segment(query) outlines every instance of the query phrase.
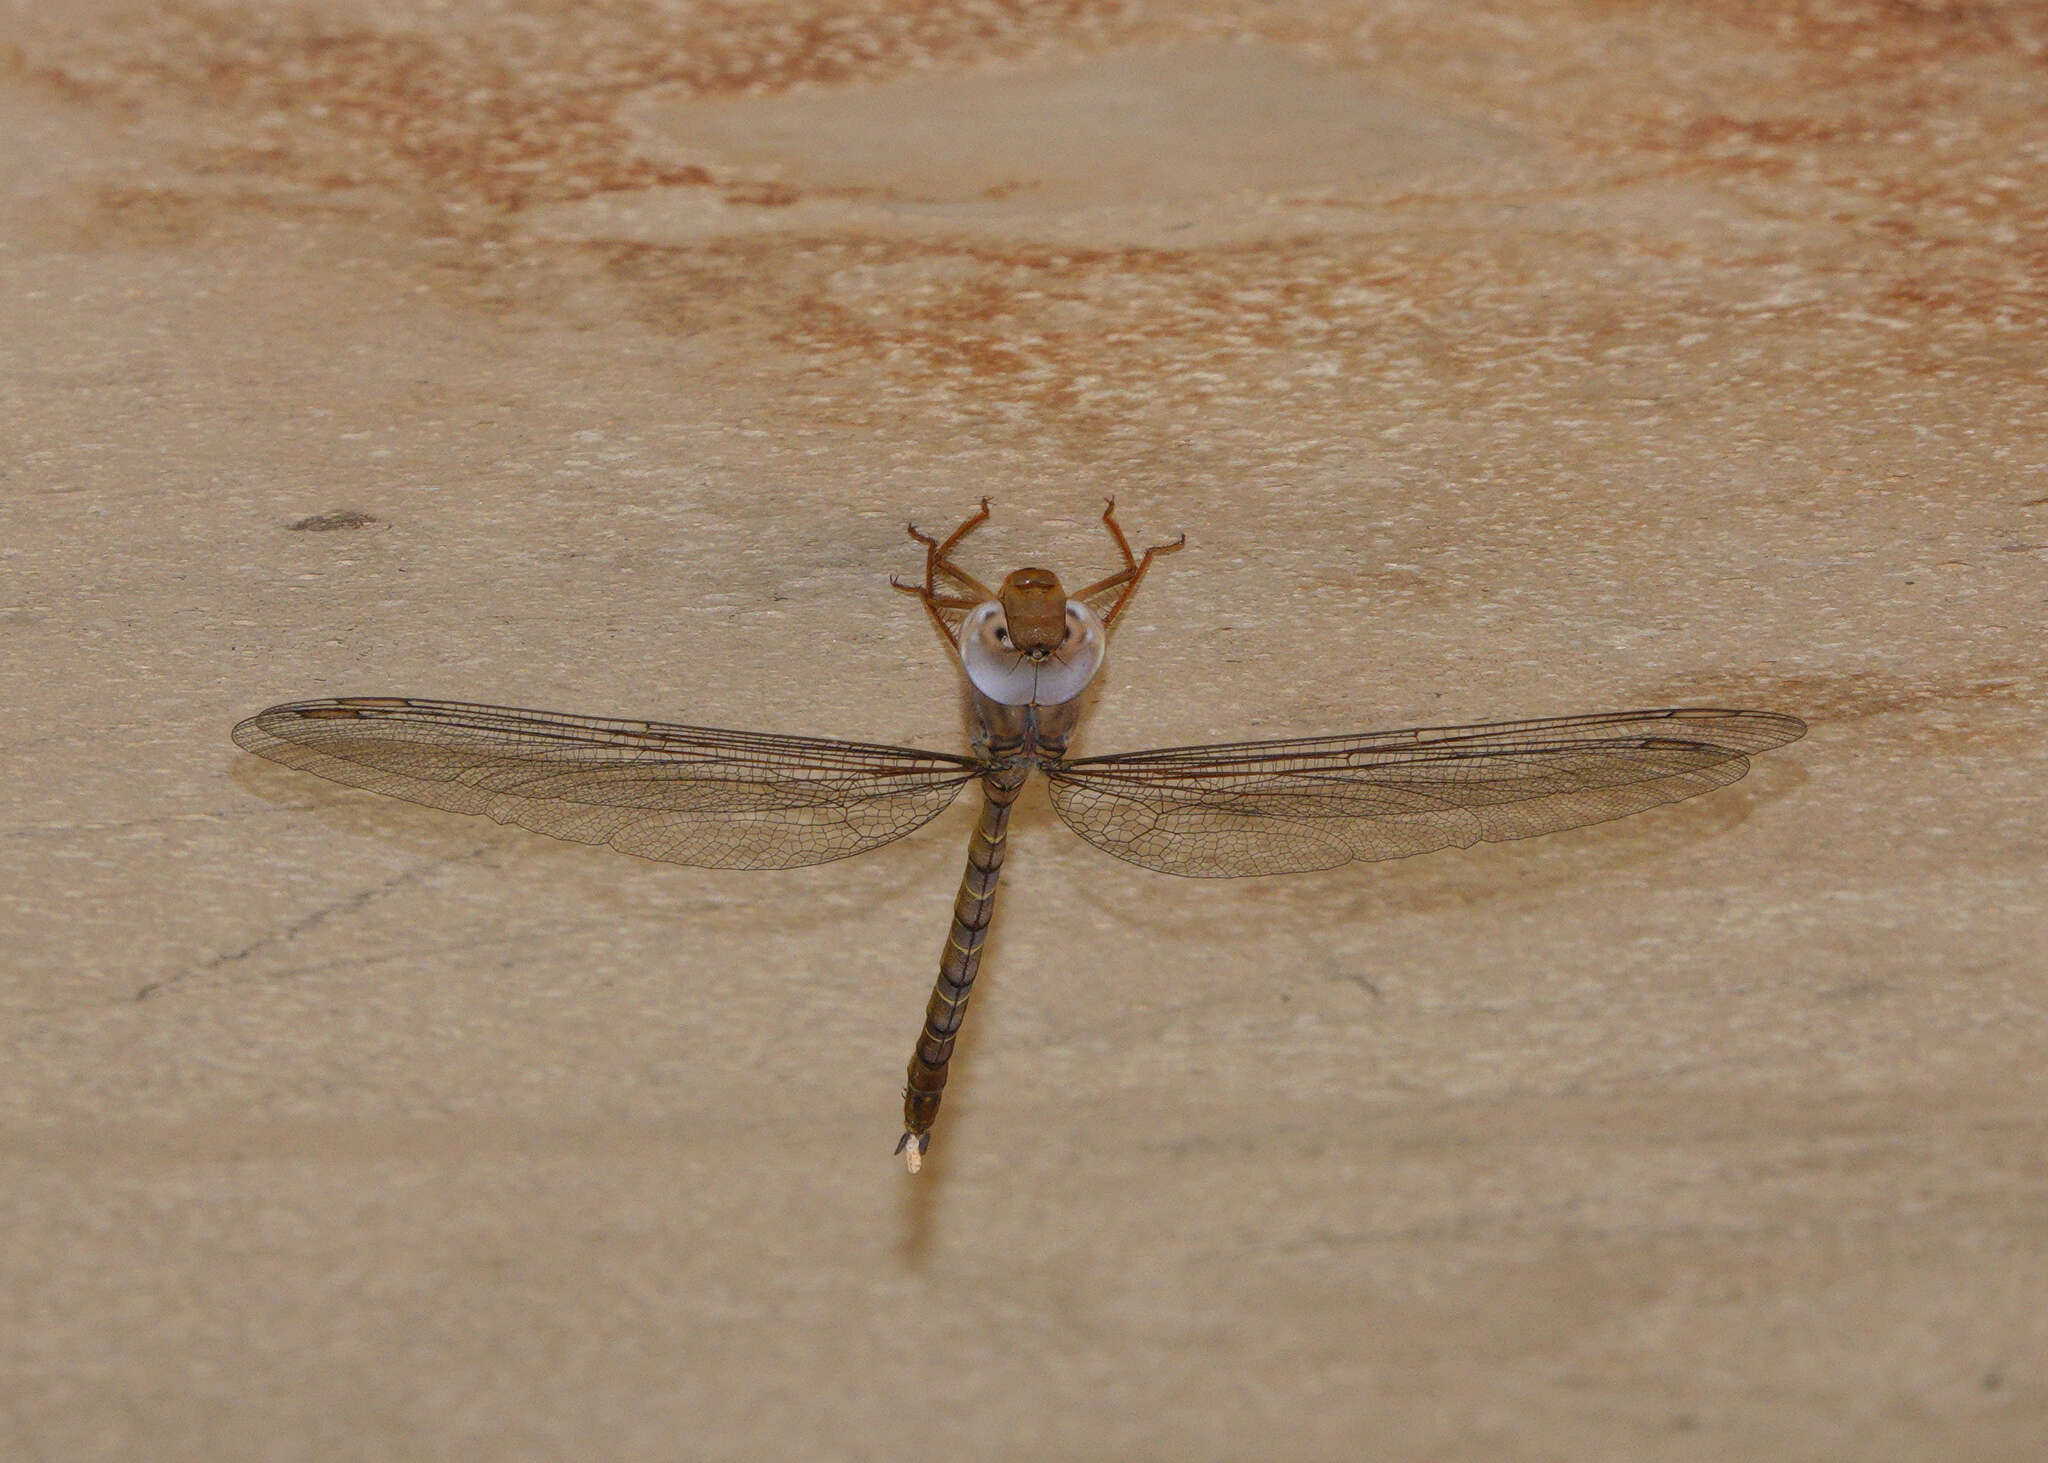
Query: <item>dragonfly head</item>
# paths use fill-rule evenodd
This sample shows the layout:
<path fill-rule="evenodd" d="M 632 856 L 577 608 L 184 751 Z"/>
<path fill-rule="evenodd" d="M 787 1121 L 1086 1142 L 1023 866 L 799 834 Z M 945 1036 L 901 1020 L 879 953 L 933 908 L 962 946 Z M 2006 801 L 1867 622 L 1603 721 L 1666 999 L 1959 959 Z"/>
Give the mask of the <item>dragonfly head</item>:
<path fill-rule="evenodd" d="M 971 681 L 983 694 L 1004 705 L 1056 705 L 1076 698 L 1092 679 L 1103 658 L 1106 634 L 1099 618 L 1083 604 L 1067 599 L 1055 573 L 1045 569 L 1022 568 L 1007 576 L 996 598 L 970 610 L 961 627 L 961 656 Z"/>
<path fill-rule="evenodd" d="M 1008 575 L 997 594 L 1003 615 L 995 630 L 997 638 L 1034 661 L 1041 663 L 1060 648 L 1071 630 L 1066 614 L 1067 602 L 1060 581 L 1051 570 L 1024 567 Z"/>

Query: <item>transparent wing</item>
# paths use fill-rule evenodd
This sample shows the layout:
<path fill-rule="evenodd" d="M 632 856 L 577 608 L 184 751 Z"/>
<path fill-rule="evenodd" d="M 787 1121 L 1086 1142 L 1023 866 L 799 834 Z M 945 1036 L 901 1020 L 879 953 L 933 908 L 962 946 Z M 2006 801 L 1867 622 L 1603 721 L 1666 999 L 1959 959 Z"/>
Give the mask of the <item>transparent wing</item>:
<path fill-rule="evenodd" d="M 1743 777 L 1752 754 L 1795 740 L 1806 731 L 1801 720 L 1777 713 L 1710 709 L 1670 709 L 1294 740 L 1223 744 L 1084 758 L 1050 768 L 1052 800 L 1061 818 L 1084 839 L 1127 861 L 1182 876 L 1230 877 L 1321 869 L 1352 861 L 1400 858 L 1446 847 L 1535 836 L 1612 819 L 1710 791 Z"/>
<path fill-rule="evenodd" d="M 405 698 L 345 698 L 280 704 L 239 723 L 232 736 L 246 750 L 322 777 L 433 807 L 477 814 L 570 841 L 607 845 L 650 859 L 713 868 L 787 868 L 844 858 L 899 838 L 934 818 L 981 769 L 973 759 L 913 749 Z"/>

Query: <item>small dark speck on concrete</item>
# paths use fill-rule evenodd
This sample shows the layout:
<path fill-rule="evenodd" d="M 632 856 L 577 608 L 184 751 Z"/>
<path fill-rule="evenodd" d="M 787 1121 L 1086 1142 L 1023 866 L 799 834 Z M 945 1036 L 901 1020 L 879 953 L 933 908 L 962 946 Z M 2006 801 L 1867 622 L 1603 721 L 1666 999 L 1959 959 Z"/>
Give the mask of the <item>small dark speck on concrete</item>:
<path fill-rule="evenodd" d="M 360 529 L 379 522 L 374 516 L 360 511 L 343 509 L 332 511 L 303 518 L 287 525 L 288 530 L 318 532 Z"/>

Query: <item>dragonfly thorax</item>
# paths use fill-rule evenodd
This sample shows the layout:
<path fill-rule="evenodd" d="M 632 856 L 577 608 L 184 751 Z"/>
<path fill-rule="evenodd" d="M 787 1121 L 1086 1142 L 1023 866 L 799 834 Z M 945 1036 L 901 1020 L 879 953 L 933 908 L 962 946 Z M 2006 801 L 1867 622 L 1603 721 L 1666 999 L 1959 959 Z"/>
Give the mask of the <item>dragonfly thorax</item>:
<path fill-rule="evenodd" d="M 1080 602 L 1068 599 L 1051 570 L 1020 569 L 1006 578 L 997 598 L 975 606 L 965 617 L 960 630 L 960 654 L 970 680 L 979 692 L 1004 706 L 1059 705 L 1077 698 L 1095 676 L 1104 658 L 1106 632 L 1100 618 Z"/>

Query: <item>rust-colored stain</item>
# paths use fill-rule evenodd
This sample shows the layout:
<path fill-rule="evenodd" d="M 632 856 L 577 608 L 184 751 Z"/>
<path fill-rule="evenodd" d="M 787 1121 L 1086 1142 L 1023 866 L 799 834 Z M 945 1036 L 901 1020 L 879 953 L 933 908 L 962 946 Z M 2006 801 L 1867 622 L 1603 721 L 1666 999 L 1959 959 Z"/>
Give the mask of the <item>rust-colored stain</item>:
<path fill-rule="evenodd" d="M 2041 59 L 2048 44 L 2048 18 L 2039 7 L 2002 0 L 1703 0 L 1687 8 L 1806 52 L 1810 64 L 1867 75 L 1917 66 L 1928 61 L 1992 54 L 2018 54 Z"/>
<path fill-rule="evenodd" d="M 1346 361 L 1398 341 L 1413 370 L 1434 378 L 1459 375 L 1464 353 L 1414 312 L 1417 299 L 1432 296 L 1440 310 L 1465 285 L 1499 284 L 1513 272 L 1476 254 L 1445 256 L 1348 242 L 1258 245 L 1215 250 L 1085 249 L 872 239 L 808 238 L 796 250 L 784 239 L 726 241 L 686 248 L 592 245 L 614 276 L 638 288 L 656 319 L 682 332 L 701 328 L 744 306 L 784 348 L 827 374 L 855 360 L 913 375 L 927 396 L 1017 403 L 1060 418 L 1064 428 L 1085 433 L 1131 415 L 1138 401 L 1193 407 L 1223 399 L 1254 401 L 1279 386 L 1337 393 L 1355 388 Z M 757 281 L 773 276 L 775 299 L 761 298 Z"/>
<path fill-rule="evenodd" d="M 1868 309 L 1903 319 L 1967 318 L 1994 326 L 2038 329 L 2048 321 L 2048 148 L 2038 99 L 2048 80 L 2048 8 L 1973 0 L 1802 0 L 1789 4 L 1712 0 L 1692 9 L 1731 28 L 1767 60 L 1788 64 L 1788 76 L 1736 108 L 1712 92 L 1664 102 L 1642 121 L 1632 145 L 1685 172 L 1736 179 L 1748 177 L 1831 191 L 1846 202 L 1836 220 L 1873 236 L 1879 245 L 1858 261 L 1870 289 Z"/>
<path fill-rule="evenodd" d="M 123 101 L 164 87 L 257 129 L 264 153 L 335 185 L 422 182 L 450 197 L 512 208 L 647 187 L 707 184 L 705 170 L 630 157 L 615 114 L 621 99 L 651 87 L 674 86 L 702 96 L 742 95 L 887 77 L 913 66 L 1020 56 L 1053 38 L 1108 44 L 1134 30 L 1110 0 L 955 4 L 894 1 L 765 5 L 736 0 L 678 8 L 640 0 L 514 5 L 406 30 L 254 5 L 150 7 L 95 38 L 54 43 L 48 56 L 25 58 L 22 69 L 71 95 Z"/>
<path fill-rule="evenodd" d="M 21 52 L 10 71 L 87 104 L 138 109 L 166 90 L 201 108 L 228 138 L 187 160 L 199 176 L 286 180 L 321 192 L 376 185 L 428 201 L 432 227 L 492 243 L 446 276 L 485 299 L 484 274 L 581 254 L 637 288 L 649 319 L 687 331 L 715 324 L 768 338 L 826 374 L 855 362 L 926 396 L 1004 403 L 1103 426 L 1147 402 L 1185 410 L 1225 398 L 1250 411 L 1279 392 L 1336 403 L 1405 386 L 1498 398 L 1522 371 L 1618 376 L 1604 354 L 1666 335 L 1673 341 L 1744 331 L 1766 316 L 1784 326 L 1871 331 L 1862 359 L 1913 372 L 1940 370 L 1959 347 L 1921 338 L 1917 326 L 2028 333 L 2048 322 L 2048 149 L 2041 112 L 1985 76 L 2020 64 L 2042 78 L 2048 10 L 1952 0 L 1721 1 L 1654 12 L 1593 0 L 1562 7 L 1513 2 L 1398 14 L 1360 3 L 1278 15 L 1256 7 L 1198 3 L 1152 18 L 1106 0 L 659 5 L 643 0 L 515 5 L 404 28 L 247 5 L 146 7 L 107 32 L 56 38 Z M 1775 189 L 1802 189 L 1848 237 L 1823 258 L 1794 246 L 1705 245 L 1599 221 L 1508 236 L 1459 220 L 1429 193 L 1330 203 L 1400 223 L 1449 218 L 1432 233 L 1288 238 L 1205 248 L 1090 250 L 794 232 L 669 244 L 557 244 L 506 230 L 523 209 L 655 188 L 715 188 L 728 206 L 784 211 L 807 196 L 790 183 L 718 178 L 707 166 L 638 156 L 619 117 L 622 103 L 656 86 L 710 98 L 887 79 L 914 67 L 1001 63 L 1136 43 L 1242 38 L 1315 46 L 1410 87 L 1431 86 L 1510 120 L 1590 171 L 1562 186 L 1592 204 L 1624 183 L 1699 181 L 1766 211 L 1786 206 Z M 245 206 L 231 185 L 217 195 L 108 187 L 97 201 L 117 240 L 172 245 L 204 232 L 206 209 Z M 1698 78 L 1616 65 L 1592 86 L 1584 75 L 1647 47 L 1661 67 L 1699 67 Z M 1776 298 L 1771 276 L 1800 270 L 1813 287 Z M 1759 313 L 1731 315 L 1726 292 L 1748 289 Z"/>

